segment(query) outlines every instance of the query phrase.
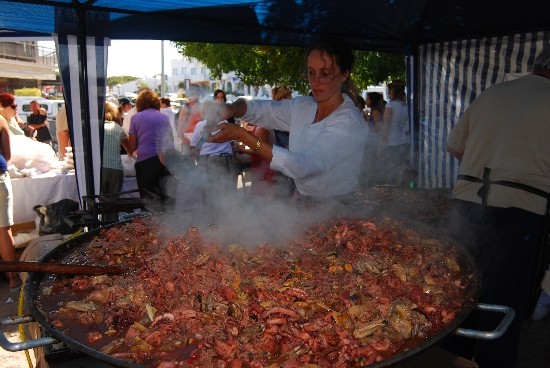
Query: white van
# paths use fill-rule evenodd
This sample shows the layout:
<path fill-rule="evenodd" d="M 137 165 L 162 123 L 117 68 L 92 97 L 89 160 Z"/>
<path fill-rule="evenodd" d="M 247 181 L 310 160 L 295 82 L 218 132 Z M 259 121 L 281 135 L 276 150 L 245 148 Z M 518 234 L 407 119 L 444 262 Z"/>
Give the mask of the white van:
<path fill-rule="evenodd" d="M 30 103 L 35 100 L 40 104 L 40 106 L 46 109 L 48 118 L 51 119 L 55 119 L 60 108 L 66 102 L 63 100 L 53 100 L 35 97 L 23 96 L 14 96 L 18 107 L 18 114 L 22 121 L 25 122 L 27 121 L 27 116 L 31 114 L 32 112 L 30 107 Z"/>

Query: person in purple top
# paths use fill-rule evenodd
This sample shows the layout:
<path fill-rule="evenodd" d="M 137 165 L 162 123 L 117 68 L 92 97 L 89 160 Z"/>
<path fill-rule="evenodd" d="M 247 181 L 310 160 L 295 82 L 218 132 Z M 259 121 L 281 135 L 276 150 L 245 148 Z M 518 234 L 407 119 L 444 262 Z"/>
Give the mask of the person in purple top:
<path fill-rule="evenodd" d="M 160 197 L 160 207 L 151 209 L 164 212 L 173 209 L 174 199 L 171 194 L 173 187 L 170 173 L 163 163 L 163 152 L 173 148 L 173 136 L 168 117 L 160 111 L 160 101 L 156 93 L 148 88 L 139 93 L 136 103 L 137 112 L 131 119 L 129 134 L 129 148 L 136 158 L 135 168 L 137 184 L 143 198 L 147 197 L 148 192 Z"/>

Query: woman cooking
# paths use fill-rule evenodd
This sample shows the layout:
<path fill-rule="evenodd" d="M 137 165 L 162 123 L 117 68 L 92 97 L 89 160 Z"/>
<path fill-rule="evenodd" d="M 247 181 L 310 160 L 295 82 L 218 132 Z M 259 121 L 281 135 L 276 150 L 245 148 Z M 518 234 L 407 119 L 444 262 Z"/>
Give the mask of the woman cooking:
<path fill-rule="evenodd" d="M 326 38 L 314 42 L 307 50 L 307 76 L 311 90 L 311 95 L 278 101 L 266 100 L 251 100 L 239 99 L 227 107 L 227 111 L 220 113 L 224 117 L 237 117 L 256 125 L 271 129 L 276 129 L 290 132 L 289 148 L 287 149 L 263 141 L 244 129 L 235 124 L 219 124 L 216 129 L 221 127 L 221 131 L 207 139 L 213 142 L 221 142 L 231 140 L 237 140 L 250 147 L 271 164 L 271 169 L 279 171 L 295 180 L 298 197 L 321 201 L 332 198 L 348 203 L 354 199 L 353 193 L 358 189 L 360 169 L 368 128 L 360 111 L 356 108 L 350 83 L 350 74 L 354 59 L 352 51 L 344 40 L 335 38 Z"/>

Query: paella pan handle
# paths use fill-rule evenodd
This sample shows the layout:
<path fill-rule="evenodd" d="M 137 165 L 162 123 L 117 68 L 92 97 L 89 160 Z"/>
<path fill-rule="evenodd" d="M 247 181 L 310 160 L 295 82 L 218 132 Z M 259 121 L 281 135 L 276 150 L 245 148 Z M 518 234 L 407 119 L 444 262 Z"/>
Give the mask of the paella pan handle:
<path fill-rule="evenodd" d="M 511 308 L 506 306 L 496 305 L 490 304 L 478 303 L 475 309 L 482 311 L 495 312 L 504 313 L 505 315 L 497 327 L 492 331 L 481 331 L 469 329 L 459 328 L 455 330 L 454 334 L 458 336 L 481 339 L 486 340 L 494 340 L 500 338 L 506 331 L 512 322 L 515 316 L 515 311 Z"/>
<path fill-rule="evenodd" d="M 59 341 L 51 337 L 44 337 L 36 339 L 13 343 L 8 340 L 4 334 L 5 333 L 0 333 L 0 346 L 4 349 L 11 352 L 26 350 L 58 343 Z M 7 326 L 20 324 L 25 323 L 35 322 L 34 318 L 31 314 L 26 316 L 6 317 L 0 319 L 0 328 Z"/>

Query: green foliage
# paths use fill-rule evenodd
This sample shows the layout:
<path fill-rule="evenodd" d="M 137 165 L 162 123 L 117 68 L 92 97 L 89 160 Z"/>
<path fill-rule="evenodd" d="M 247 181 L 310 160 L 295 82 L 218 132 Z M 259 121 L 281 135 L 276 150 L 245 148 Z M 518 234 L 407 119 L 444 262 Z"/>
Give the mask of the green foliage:
<path fill-rule="evenodd" d="M 173 42 L 173 44 L 182 55 L 199 60 L 210 70 L 210 74 L 215 78 L 220 79 L 222 74 L 233 71 L 242 82 L 248 85 L 260 86 L 265 84 L 286 86 L 294 90 L 306 94 L 308 90 L 307 80 L 304 76 L 305 66 L 305 52 L 304 48 L 229 44 L 196 43 L 190 42 Z M 385 81 L 398 78 L 405 79 L 405 55 L 386 54 L 375 52 L 359 52 L 355 54 L 357 59 L 352 79 L 358 89 L 364 89 L 372 85 L 378 85 Z"/>
<path fill-rule="evenodd" d="M 137 79 L 136 85 L 138 89 L 141 88 L 147 88 L 149 87 L 148 83 L 141 79 L 139 79 L 138 81 Z"/>
<path fill-rule="evenodd" d="M 244 84 L 258 86 L 266 84 L 287 86 L 295 90 L 304 92 L 306 88 L 306 81 L 303 77 L 304 65 L 304 54 L 301 48 L 280 48 L 267 46 L 249 45 L 216 44 L 208 43 L 174 42 L 175 46 L 182 55 L 198 59 L 209 69 L 212 76 L 219 79 L 223 73 L 234 71 L 236 75 Z"/>
<path fill-rule="evenodd" d="M 112 77 L 108 77 L 107 80 L 107 84 L 109 87 L 113 87 L 119 84 L 123 84 L 140 79 L 138 77 L 128 76 L 114 76 Z"/>
<path fill-rule="evenodd" d="M 353 81 L 358 89 L 365 89 L 369 86 L 379 85 L 385 82 L 398 79 L 406 80 L 406 66 L 405 55 L 374 52 L 356 52 L 356 61 L 353 73 Z"/>
<path fill-rule="evenodd" d="M 162 86 L 162 84 L 158 84 L 156 88 L 155 87 L 155 92 L 160 93 Z M 164 84 L 164 93 L 167 93 L 169 90 L 169 88 L 167 84 Z"/>
<path fill-rule="evenodd" d="M 18 96 L 22 96 L 41 97 L 42 95 L 41 90 L 38 88 L 22 88 L 20 89 L 14 89 L 14 95 Z"/>

